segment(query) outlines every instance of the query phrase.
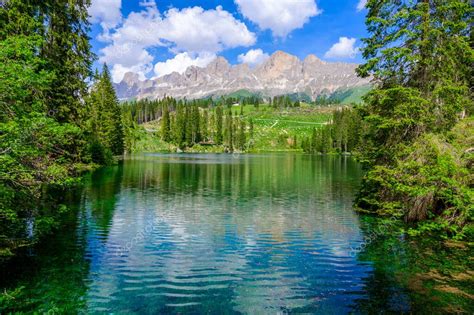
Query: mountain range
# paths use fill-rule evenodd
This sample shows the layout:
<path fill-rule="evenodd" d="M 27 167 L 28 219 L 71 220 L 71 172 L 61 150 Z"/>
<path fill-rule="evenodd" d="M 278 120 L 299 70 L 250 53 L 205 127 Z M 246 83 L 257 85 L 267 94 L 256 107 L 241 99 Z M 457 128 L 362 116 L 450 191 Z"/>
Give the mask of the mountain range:
<path fill-rule="evenodd" d="M 246 64 L 231 65 L 224 57 L 217 57 L 205 67 L 189 66 L 183 74 L 176 72 L 153 79 L 141 81 L 138 74 L 129 72 L 125 74 L 123 80 L 115 86 L 118 96 L 121 100 L 146 98 L 157 99 L 169 96 L 180 98 L 194 99 L 227 95 L 241 91 L 267 97 L 293 94 L 302 95 L 313 100 L 322 95 L 330 96 L 335 93 L 339 93 L 369 86 L 371 80 L 359 78 L 354 71 L 358 64 L 337 62 L 326 62 L 321 60 L 314 55 L 309 55 L 303 60 L 282 51 L 277 51 L 261 64 L 253 68 Z"/>

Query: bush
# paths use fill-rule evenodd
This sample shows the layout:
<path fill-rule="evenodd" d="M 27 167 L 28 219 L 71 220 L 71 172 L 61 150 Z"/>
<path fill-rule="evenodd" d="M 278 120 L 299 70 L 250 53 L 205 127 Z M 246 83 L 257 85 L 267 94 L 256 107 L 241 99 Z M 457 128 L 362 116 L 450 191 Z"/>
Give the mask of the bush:
<path fill-rule="evenodd" d="M 417 139 L 411 146 L 405 147 L 404 151 L 397 155 L 394 166 L 376 166 L 370 170 L 364 178 L 363 187 L 357 199 L 358 206 L 368 210 L 372 210 L 381 215 L 392 215 L 404 217 L 405 221 L 415 224 L 408 232 L 413 235 L 435 231 L 440 232 L 445 237 L 464 238 L 472 229 L 474 194 L 472 187 L 472 172 L 470 161 L 470 156 L 465 154 L 465 137 L 472 133 L 472 125 L 466 124 L 467 128 L 471 128 L 471 132 L 465 132 L 466 128 L 457 128 L 463 133 L 458 133 L 455 127 L 448 138 L 440 135 L 426 134 Z"/>
<path fill-rule="evenodd" d="M 89 146 L 89 153 L 91 157 L 92 162 L 96 164 L 103 165 L 108 165 L 113 164 L 114 160 L 112 151 L 106 147 L 98 141 L 97 142 L 96 140 L 91 142 Z"/>

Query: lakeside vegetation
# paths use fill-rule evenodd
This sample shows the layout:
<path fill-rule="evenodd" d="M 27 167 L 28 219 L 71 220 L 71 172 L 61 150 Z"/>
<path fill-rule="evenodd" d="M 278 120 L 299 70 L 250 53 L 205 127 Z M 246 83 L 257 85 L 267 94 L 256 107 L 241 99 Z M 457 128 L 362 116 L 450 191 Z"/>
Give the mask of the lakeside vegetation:
<path fill-rule="evenodd" d="M 12 0 L 0 4 L 0 215 L 0 261 L 14 255 L 17 249 L 29 247 L 61 225 L 61 217 L 68 210 L 63 201 L 63 192 L 78 183 L 82 173 L 112 162 L 112 155 L 123 154 L 123 139 L 120 109 L 106 66 L 101 74 L 92 75 L 91 68 L 94 57 L 90 49 L 87 2 L 79 1 L 46 1 L 36 2 Z"/>
<path fill-rule="evenodd" d="M 409 230 L 410 234 L 426 234 L 436 237 L 473 238 L 474 202 L 472 152 L 474 145 L 472 135 L 473 96 L 472 92 L 474 55 L 472 30 L 473 8 L 469 1 L 436 1 L 390 2 L 367 1 L 368 14 L 366 22 L 370 37 L 363 40 L 362 53 L 367 62 L 358 68 L 359 75 L 363 77 L 373 76 L 377 85 L 365 98 L 365 105 L 359 109 L 366 129 L 360 158 L 367 169 L 356 203 L 362 209 L 379 215 L 399 217 L 407 222 L 416 222 L 416 230 Z"/>

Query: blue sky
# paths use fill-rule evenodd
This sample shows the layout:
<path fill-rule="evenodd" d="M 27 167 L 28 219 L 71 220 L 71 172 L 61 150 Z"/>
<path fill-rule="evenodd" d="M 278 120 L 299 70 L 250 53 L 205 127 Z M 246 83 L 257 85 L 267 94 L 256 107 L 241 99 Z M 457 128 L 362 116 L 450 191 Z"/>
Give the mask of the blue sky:
<path fill-rule="evenodd" d="M 107 62 L 117 83 L 127 71 L 139 73 L 142 78 L 158 77 L 175 71 L 182 72 L 190 65 L 204 66 L 217 56 L 223 56 L 232 64 L 246 62 L 252 66 L 256 66 L 277 50 L 282 50 L 303 59 L 309 54 L 314 54 L 324 60 L 331 61 L 362 62 L 362 58 L 357 49 L 361 44 L 360 39 L 366 36 L 364 0 L 227 0 L 223 1 L 181 0 L 93 0 L 89 12 L 91 16 L 92 30 L 91 34 L 93 49 L 99 58 L 98 63 Z"/>

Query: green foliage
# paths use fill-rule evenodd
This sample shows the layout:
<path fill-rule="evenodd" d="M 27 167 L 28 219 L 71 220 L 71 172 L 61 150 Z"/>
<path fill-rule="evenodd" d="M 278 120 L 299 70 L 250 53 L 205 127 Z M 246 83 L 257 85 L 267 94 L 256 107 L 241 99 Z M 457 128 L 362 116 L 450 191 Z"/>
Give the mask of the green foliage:
<path fill-rule="evenodd" d="M 367 24 L 371 36 L 364 40 L 365 46 L 361 51 L 368 62 L 357 69 L 362 77 L 373 76 L 378 86 L 365 97 L 366 105 L 358 109 L 363 122 L 360 158 L 368 169 L 356 202 L 361 208 L 384 215 L 402 216 L 406 221 L 417 223 L 409 233 L 414 234 L 433 232 L 446 236 L 464 237 L 472 221 L 472 169 L 463 152 L 473 145 L 461 139 L 466 137 L 457 131 L 460 123 L 473 132 L 472 124 L 465 124 L 473 102 L 469 90 L 474 52 L 470 44 L 470 27 L 473 9 L 469 1 L 462 0 L 444 1 L 371 1 L 366 4 L 368 9 Z M 455 145 L 456 140 L 465 144 L 460 147 Z"/>
<path fill-rule="evenodd" d="M 0 120 L 5 121 L 14 117 L 24 115 L 32 111 L 44 111 L 47 109 L 43 98 L 38 96 L 44 94 L 54 76 L 53 73 L 42 69 L 44 65 L 44 61 L 36 55 L 35 50 L 42 43 L 42 39 L 38 36 L 31 36 L 20 35 L 9 37 L 0 42 L 0 81 Z"/>
<path fill-rule="evenodd" d="M 170 117 L 168 107 L 166 104 L 163 108 L 163 114 L 161 126 L 161 136 L 164 142 L 169 142 L 171 141 L 171 134 Z"/>
<path fill-rule="evenodd" d="M 325 125 L 320 128 L 314 128 L 310 137 L 302 140 L 301 147 L 305 153 L 318 153 L 322 154 L 339 153 L 355 153 L 359 148 L 361 139 L 361 133 L 360 128 L 361 118 L 358 112 L 351 108 L 343 108 L 333 112 L 332 120 L 329 124 Z"/>
<path fill-rule="evenodd" d="M 13 120 L 0 124 L 1 145 L 0 166 L 0 218 L 0 249 L 14 249 L 29 244 L 48 232 L 56 225 L 58 212 L 54 212 L 55 206 L 48 209 L 48 213 L 44 213 L 39 201 L 43 196 L 44 186 L 67 187 L 75 182 L 75 175 L 79 174 L 84 168 L 82 164 L 74 162 L 76 157 L 70 153 L 70 148 L 76 145 L 82 131 L 78 127 L 70 124 L 59 124 L 53 119 L 37 113 L 32 113 L 19 119 Z M 34 234 L 29 236 L 26 232 L 25 225 L 26 220 L 34 220 Z"/>
<path fill-rule="evenodd" d="M 96 75 L 96 79 L 91 89 L 90 94 L 86 100 L 86 102 L 90 115 L 88 122 L 88 128 L 90 131 L 91 143 L 89 149 L 91 153 L 94 152 L 93 161 L 99 164 L 103 164 L 111 161 L 106 157 L 110 151 L 113 155 L 122 155 L 125 149 L 124 140 L 124 132 L 122 112 L 115 93 L 111 80 L 110 74 L 105 64 L 101 75 Z M 102 150 L 104 154 L 99 154 Z"/>
<path fill-rule="evenodd" d="M 110 159 L 110 150 L 119 155 L 123 150 L 122 116 L 107 70 L 103 72 L 98 89 L 107 97 L 100 113 L 95 102 L 91 109 L 84 100 L 100 100 L 96 93 L 86 98 L 90 69 L 93 59 L 87 34 L 89 25 L 87 8 L 89 1 L 50 0 L 44 1 L 31 1 L 9 0 L 0 4 L 0 201 L 0 257 L 14 255 L 17 249 L 32 244 L 58 226 L 60 217 L 67 210 L 57 199 L 54 203 L 50 197 L 58 199 L 63 190 L 78 182 L 77 177 L 84 171 L 92 168 L 90 157 L 101 164 Z M 88 145 L 88 140 L 100 138 L 102 146 Z M 104 115 L 108 124 L 103 124 L 99 119 Z"/>
<path fill-rule="evenodd" d="M 113 156 L 112 151 L 108 148 L 104 147 L 104 145 L 100 142 L 96 140 L 94 140 L 90 143 L 89 148 L 89 153 L 91 157 L 92 162 L 101 165 L 107 165 L 112 164 L 113 160 Z"/>
<path fill-rule="evenodd" d="M 218 106 L 216 109 L 215 115 L 216 119 L 215 121 L 216 125 L 216 131 L 215 138 L 216 144 L 222 144 L 223 140 L 223 110 L 221 106 Z"/>

